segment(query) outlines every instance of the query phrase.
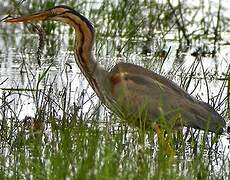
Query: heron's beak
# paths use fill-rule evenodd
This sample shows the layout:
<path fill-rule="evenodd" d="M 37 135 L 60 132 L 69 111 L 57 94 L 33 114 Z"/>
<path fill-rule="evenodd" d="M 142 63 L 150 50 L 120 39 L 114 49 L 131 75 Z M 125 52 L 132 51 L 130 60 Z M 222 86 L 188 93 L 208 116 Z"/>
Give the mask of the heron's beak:
<path fill-rule="evenodd" d="M 38 21 L 45 20 L 49 18 L 50 17 L 52 17 L 52 13 L 49 11 L 44 11 L 42 12 L 26 16 L 19 17 L 7 19 L 6 18 L 5 22 L 14 23 L 24 22 L 28 23 Z"/>

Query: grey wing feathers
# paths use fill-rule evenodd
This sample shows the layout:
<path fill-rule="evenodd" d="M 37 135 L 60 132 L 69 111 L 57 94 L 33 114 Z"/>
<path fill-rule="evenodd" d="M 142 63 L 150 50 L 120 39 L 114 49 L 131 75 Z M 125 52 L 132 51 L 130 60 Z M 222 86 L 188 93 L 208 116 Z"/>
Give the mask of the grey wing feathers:
<path fill-rule="evenodd" d="M 114 73 L 115 71 L 119 72 L 119 71 L 123 72 L 127 72 L 135 74 L 141 74 L 149 77 L 167 86 L 172 89 L 179 94 L 180 94 L 191 100 L 193 100 L 193 98 L 184 90 L 175 83 L 172 81 L 154 72 L 137 65 L 132 64 L 128 63 L 124 63 L 120 62 L 112 69 L 111 73 Z"/>
<path fill-rule="evenodd" d="M 144 92 L 146 93 L 145 97 L 150 98 L 157 98 L 156 94 L 160 95 L 161 94 L 163 98 L 165 105 L 165 109 L 163 110 L 170 111 L 181 107 L 182 111 L 182 115 L 184 120 L 185 125 L 201 129 L 204 129 L 208 128 L 209 130 L 214 132 L 218 130 L 222 131 L 226 124 L 224 119 L 208 104 L 197 100 L 191 96 L 184 90 L 172 81 L 166 78 L 151 71 L 136 65 L 125 63 L 119 63 L 112 69 L 111 74 L 122 73 L 127 73 L 127 78 L 133 82 L 133 87 L 127 90 L 131 94 L 136 92 L 132 89 L 136 89 L 136 91 L 140 91 L 140 87 L 145 86 L 140 94 Z M 156 102 L 151 104 L 152 112 L 155 116 L 157 111 L 156 108 Z M 160 87 L 154 86 L 149 85 L 157 82 Z"/>

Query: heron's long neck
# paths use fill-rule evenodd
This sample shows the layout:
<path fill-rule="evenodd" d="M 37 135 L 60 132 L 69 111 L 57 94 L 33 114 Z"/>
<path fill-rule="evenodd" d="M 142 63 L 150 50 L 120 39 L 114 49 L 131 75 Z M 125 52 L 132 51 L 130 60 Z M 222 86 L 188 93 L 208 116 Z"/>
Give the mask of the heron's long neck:
<path fill-rule="evenodd" d="M 83 74 L 84 74 L 91 86 L 97 94 L 98 96 L 102 98 L 103 94 L 103 88 L 100 87 L 108 87 L 108 83 L 107 85 L 101 83 L 107 83 L 108 74 L 109 73 L 102 68 L 101 68 L 95 60 L 92 52 L 94 43 L 94 30 L 90 22 L 84 17 L 76 12 L 76 13 L 69 14 L 68 18 L 70 22 L 71 26 L 73 26 L 75 30 L 75 49 L 74 51 L 76 62 L 81 70 Z"/>
<path fill-rule="evenodd" d="M 92 26 L 89 21 L 79 14 L 79 16 L 77 15 L 74 16 L 74 19 L 71 20 L 74 21 L 75 35 L 75 48 L 76 62 L 78 64 L 82 71 L 83 71 L 86 73 L 92 73 L 95 69 L 97 65 L 93 57 L 92 49 L 94 44 L 94 30 Z"/>

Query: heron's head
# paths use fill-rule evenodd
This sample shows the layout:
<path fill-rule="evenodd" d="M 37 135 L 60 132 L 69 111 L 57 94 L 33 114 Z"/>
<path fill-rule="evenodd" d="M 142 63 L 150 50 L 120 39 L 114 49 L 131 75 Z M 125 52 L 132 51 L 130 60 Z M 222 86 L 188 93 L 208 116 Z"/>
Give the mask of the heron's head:
<path fill-rule="evenodd" d="M 35 22 L 37 21 L 52 20 L 64 22 L 70 24 L 71 24 L 70 22 L 69 15 L 72 14 L 76 14 L 76 12 L 78 16 L 82 16 L 81 15 L 72 9 L 66 6 L 56 6 L 56 7 L 43 11 L 30 15 L 23 16 L 14 18 L 10 18 L 6 20 L 5 21 L 5 22 L 14 23 L 22 22 L 29 23 Z"/>

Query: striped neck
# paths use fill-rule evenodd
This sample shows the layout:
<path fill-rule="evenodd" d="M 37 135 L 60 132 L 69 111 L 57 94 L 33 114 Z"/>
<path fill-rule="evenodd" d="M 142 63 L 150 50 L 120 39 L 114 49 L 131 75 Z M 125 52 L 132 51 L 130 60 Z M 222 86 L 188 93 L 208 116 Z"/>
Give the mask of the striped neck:
<path fill-rule="evenodd" d="M 89 83 L 93 89 L 99 97 L 103 97 L 98 86 L 99 82 L 97 82 L 96 76 L 94 76 L 95 72 L 98 67 L 98 65 L 96 61 L 95 62 L 92 50 L 93 51 L 94 40 L 95 36 L 94 29 L 90 22 L 83 16 L 77 12 L 75 11 L 66 11 L 62 16 L 62 17 L 66 18 L 66 22 L 72 26 L 75 30 L 75 48 L 74 53 L 76 62 L 79 67 L 81 71 L 87 79 Z"/>
<path fill-rule="evenodd" d="M 76 62 L 82 72 L 87 79 L 92 88 L 103 102 L 106 98 L 106 96 L 110 98 L 110 93 L 111 87 L 110 78 L 109 72 L 100 67 L 94 59 L 92 51 L 93 49 L 95 35 L 93 26 L 85 17 L 71 8 L 66 6 L 60 5 L 62 6 L 57 6 L 47 10 L 29 15 L 25 16 L 18 17 L 5 20 L 6 22 L 13 23 L 23 22 L 28 23 L 39 21 L 52 20 L 62 22 L 68 24 L 75 29 L 75 48 L 74 53 Z"/>

